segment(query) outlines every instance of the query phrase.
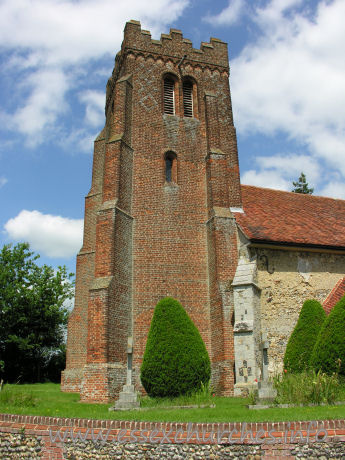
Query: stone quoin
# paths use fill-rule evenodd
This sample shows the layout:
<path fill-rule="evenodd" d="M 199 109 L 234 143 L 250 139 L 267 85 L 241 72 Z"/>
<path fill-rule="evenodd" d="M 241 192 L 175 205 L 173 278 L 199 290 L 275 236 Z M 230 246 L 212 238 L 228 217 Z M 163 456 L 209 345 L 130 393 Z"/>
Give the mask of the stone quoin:
<path fill-rule="evenodd" d="M 123 42 L 106 89 L 105 127 L 95 140 L 91 191 L 86 195 L 83 245 L 77 257 L 75 306 L 69 320 L 66 369 L 62 375 L 62 391 L 80 391 L 82 401 L 109 402 L 117 398 L 128 381 L 141 392 L 140 367 L 154 308 L 161 297 L 172 296 L 180 301 L 199 330 L 207 348 L 212 364 L 211 386 L 220 394 L 228 396 L 245 392 L 261 379 L 279 368 L 286 344 L 304 300 L 311 297 L 324 301 L 345 273 L 344 201 L 310 196 L 240 185 L 236 132 L 234 127 L 229 82 L 229 64 L 227 44 L 213 37 L 198 49 L 176 29 L 156 40 L 134 20 L 125 25 Z M 299 213 L 309 215 L 305 222 L 299 218 Z"/>

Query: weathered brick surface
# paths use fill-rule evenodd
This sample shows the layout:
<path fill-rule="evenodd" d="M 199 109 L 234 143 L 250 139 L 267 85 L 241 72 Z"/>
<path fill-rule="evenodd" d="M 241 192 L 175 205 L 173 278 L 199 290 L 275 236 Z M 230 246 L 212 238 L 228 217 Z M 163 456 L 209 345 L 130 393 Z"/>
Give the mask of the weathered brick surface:
<path fill-rule="evenodd" d="M 126 24 L 122 47 L 116 58 L 115 68 L 107 86 L 106 109 L 106 126 L 95 145 L 92 192 L 96 198 L 86 200 L 84 250 L 92 251 L 86 268 L 77 270 L 76 308 L 69 325 L 68 359 L 62 387 L 68 391 L 67 376 L 75 368 L 83 368 L 83 380 L 80 384 L 82 400 L 105 401 L 115 397 L 125 382 L 128 340 L 133 342 L 133 375 L 137 389 L 141 389 L 139 374 L 147 336 L 155 305 L 163 297 L 169 295 L 177 298 L 184 306 L 201 333 L 211 357 L 214 384 L 219 392 L 230 395 L 233 390 L 233 376 L 232 295 L 229 287 L 237 260 L 237 244 L 235 223 L 228 209 L 241 203 L 236 137 L 231 108 L 227 44 L 213 38 L 198 50 L 176 30 L 156 41 L 134 21 Z M 163 114 L 163 80 L 168 72 L 175 81 L 175 115 Z M 183 117 L 182 81 L 187 77 L 194 82 L 193 93 L 194 117 Z M 165 180 L 165 155 L 169 151 L 176 155 L 172 183 Z M 82 266 L 80 254 L 78 264 Z"/>
<path fill-rule="evenodd" d="M 48 460 L 58 460 L 80 458 L 126 458 L 133 459 L 145 457 L 155 459 L 179 456 L 191 458 L 248 458 L 314 458 L 323 457 L 333 459 L 343 458 L 345 441 L 345 420 L 335 420 L 292 422 L 234 423 L 174 423 L 58 418 L 39 416 L 0 414 L 0 452 L 3 458 L 42 458 Z"/>
<path fill-rule="evenodd" d="M 104 138 L 102 134 L 95 141 L 93 164 L 92 183 L 90 191 L 85 200 L 85 208 L 84 231 L 83 245 L 77 257 L 76 274 L 77 281 L 76 286 L 74 309 L 69 319 L 68 329 L 66 370 L 62 374 L 62 391 L 80 391 L 83 372 L 83 368 L 87 361 L 88 316 L 88 299 L 90 286 L 94 278 L 95 260 L 96 224 L 97 212 L 101 203 L 104 165 L 104 151 L 105 147 Z"/>

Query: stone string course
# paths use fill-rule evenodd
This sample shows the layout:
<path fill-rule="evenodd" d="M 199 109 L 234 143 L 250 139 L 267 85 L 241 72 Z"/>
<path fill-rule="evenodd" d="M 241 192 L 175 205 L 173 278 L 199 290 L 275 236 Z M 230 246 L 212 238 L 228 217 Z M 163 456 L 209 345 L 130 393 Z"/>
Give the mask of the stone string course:
<path fill-rule="evenodd" d="M 164 423 L 106 420 L 95 420 L 0 414 L 0 459 L 20 459 L 24 458 L 48 460 L 81 459 L 183 459 L 221 459 L 229 458 L 255 460 L 262 459 L 296 458 L 301 459 L 319 458 L 324 459 L 345 459 L 345 420 L 314 421 L 311 428 L 310 422 L 245 423 Z M 254 438 L 252 442 L 248 435 L 244 441 L 240 439 L 242 432 L 252 431 Z M 291 432 L 301 431 L 304 441 L 298 436 L 292 443 L 291 438 Z M 228 440 L 228 433 L 238 429 L 238 434 L 234 433 L 232 445 Z M 221 442 L 217 442 L 217 433 L 225 433 Z M 259 438 L 264 442 L 258 443 L 255 439 L 256 434 L 261 431 Z M 310 434 L 309 442 L 305 443 L 309 427 Z M 137 437 L 139 442 L 133 442 L 132 432 Z M 315 438 L 315 433 L 320 430 L 318 442 Z M 195 432 L 199 433 L 199 443 L 196 438 Z M 209 441 L 214 432 L 213 442 Z M 191 437 L 187 442 L 188 431 Z M 146 439 L 141 438 L 143 432 Z M 103 438 L 98 436 L 101 431 Z"/>

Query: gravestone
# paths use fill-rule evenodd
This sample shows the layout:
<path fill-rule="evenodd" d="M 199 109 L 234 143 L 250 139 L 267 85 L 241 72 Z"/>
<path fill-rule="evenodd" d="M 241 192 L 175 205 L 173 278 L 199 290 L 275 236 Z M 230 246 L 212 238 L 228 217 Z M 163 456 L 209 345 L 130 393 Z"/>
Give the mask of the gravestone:
<path fill-rule="evenodd" d="M 267 334 L 263 332 L 262 337 L 261 349 L 262 353 L 262 380 L 258 382 L 258 404 L 273 402 L 277 395 L 277 391 L 273 387 L 272 383 L 268 377 L 268 353 L 269 343 L 267 339 Z"/>
<path fill-rule="evenodd" d="M 119 399 L 115 403 L 115 407 L 110 409 L 114 410 L 128 410 L 138 408 L 141 406 L 138 400 L 137 393 L 132 382 L 132 360 L 133 356 L 132 351 L 132 338 L 128 338 L 127 361 L 127 370 L 126 383 L 123 388 L 119 395 Z"/>

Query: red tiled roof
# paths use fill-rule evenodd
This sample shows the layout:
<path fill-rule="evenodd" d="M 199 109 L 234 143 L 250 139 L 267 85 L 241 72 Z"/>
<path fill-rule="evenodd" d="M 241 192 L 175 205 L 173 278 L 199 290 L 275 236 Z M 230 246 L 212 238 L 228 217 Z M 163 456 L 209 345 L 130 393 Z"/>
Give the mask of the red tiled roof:
<path fill-rule="evenodd" d="M 254 242 L 296 245 L 311 245 L 338 248 L 345 248 L 345 200 L 287 192 L 253 186 L 241 185 L 244 213 L 234 212 L 237 223 L 247 237 Z"/>
<path fill-rule="evenodd" d="M 341 278 L 336 284 L 323 303 L 323 307 L 326 313 L 329 314 L 332 309 L 335 305 L 345 294 L 345 278 Z"/>

